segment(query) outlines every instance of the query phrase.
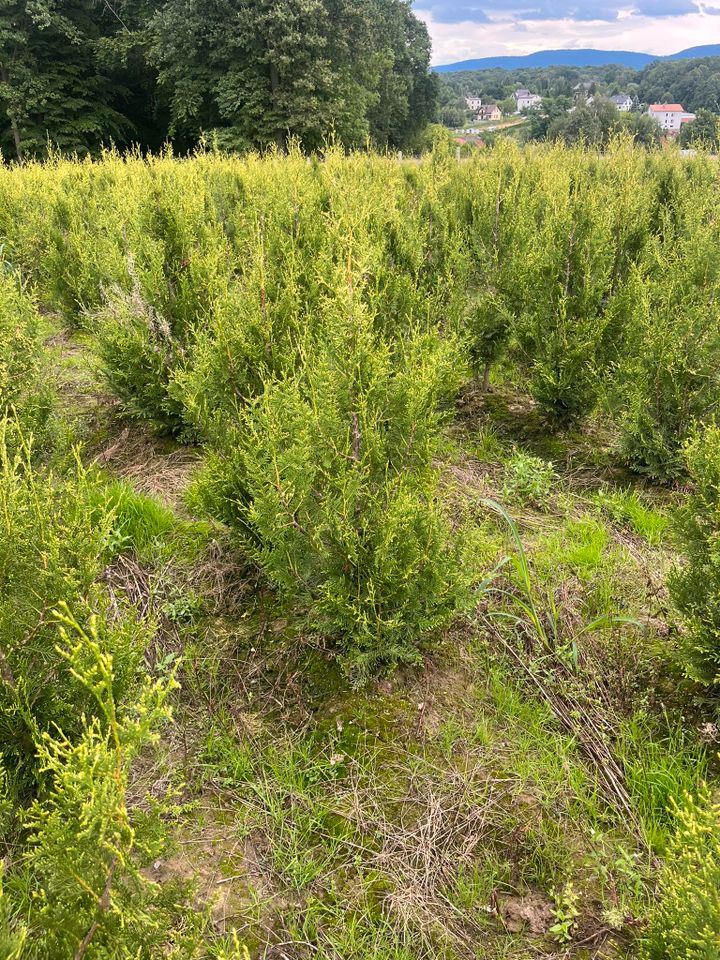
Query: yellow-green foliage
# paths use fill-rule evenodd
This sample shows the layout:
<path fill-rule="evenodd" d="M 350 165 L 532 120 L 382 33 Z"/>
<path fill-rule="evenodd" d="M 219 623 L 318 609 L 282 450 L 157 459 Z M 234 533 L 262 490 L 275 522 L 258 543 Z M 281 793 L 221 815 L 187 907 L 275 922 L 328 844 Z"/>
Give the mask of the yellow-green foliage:
<path fill-rule="evenodd" d="M 165 702 L 174 684 L 173 678 L 153 679 L 147 677 L 125 704 L 117 698 L 115 661 L 99 634 L 97 621 L 91 617 L 86 631 L 62 607 L 52 614 L 58 628 L 58 656 L 66 663 L 70 674 L 94 702 L 94 716 L 81 716 L 79 735 L 69 740 L 59 728 L 43 733 L 36 741 L 37 758 L 48 787 L 27 809 L 18 811 L 19 828 L 26 834 L 27 844 L 15 852 L 13 867 L 0 891 L 0 925 L 7 946 L 22 945 L 22 957 L 72 960 L 92 945 L 91 955 L 117 958 L 134 955 L 138 949 L 147 950 L 155 936 L 163 940 L 167 932 L 153 903 L 158 887 L 142 875 L 140 867 L 158 852 L 159 833 L 141 815 L 129 813 L 127 798 L 130 767 L 137 754 L 157 738 L 158 728 L 171 716 Z"/>
<path fill-rule="evenodd" d="M 406 438 L 389 444 L 365 494 L 376 504 L 406 449 L 414 451 L 421 420 L 437 440 L 439 416 L 470 376 L 502 358 L 545 418 L 557 424 L 603 409 L 616 421 L 627 460 L 637 469 L 664 476 L 677 473 L 681 443 L 713 411 L 719 365 L 716 176 L 706 158 L 647 153 L 620 139 L 602 156 L 580 147 L 520 147 L 505 142 L 460 164 L 443 148 L 418 163 L 400 163 L 390 156 L 328 149 L 321 159 L 298 152 L 237 157 L 203 153 L 183 159 L 107 153 L 98 162 L 62 160 L 0 172 L 0 227 L 11 259 L 46 307 L 87 328 L 99 355 L 101 373 L 124 414 L 182 439 L 203 441 L 218 472 L 204 488 L 215 514 L 253 532 L 251 553 L 273 580 L 292 592 L 277 567 L 276 533 L 260 532 L 262 484 L 249 485 L 242 444 L 257 426 L 256 463 L 272 461 L 299 441 L 268 427 L 270 412 L 285 402 L 305 427 L 326 417 L 303 455 L 314 468 L 327 467 L 340 449 L 351 451 L 363 401 L 382 418 L 388 382 L 419 398 Z M 364 380 L 361 361 L 344 365 L 331 390 L 316 378 L 322 371 L 321 344 L 342 342 L 348 323 L 358 337 L 344 347 L 349 360 L 364 336 L 375 366 L 388 367 L 378 382 Z M 357 637 L 367 614 L 358 586 L 343 579 L 356 563 L 346 542 L 332 563 L 345 573 L 331 580 L 344 612 L 330 632 Z M 543 501 L 553 477 L 532 461 L 516 462 L 508 468 L 506 492 Z M 328 498 L 312 487 L 309 521 L 336 533 L 347 522 L 346 499 Z M 452 372 L 432 396 L 422 399 L 429 357 L 451 355 Z M 363 542 L 380 546 L 387 512 L 367 509 Z M 314 569 L 311 588 L 303 594 L 320 611 L 330 575 Z M 427 461 L 415 456 L 405 473 L 411 488 L 424 473 Z M 351 463 L 345 462 L 350 480 L 367 482 Z M 378 557 L 363 560 L 363 584 Z M 372 622 L 397 617 L 393 604 Z M 577 566 L 592 567 L 594 546 Z"/>
<path fill-rule="evenodd" d="M 687 563 L 675 571 L 670 581 L 671 592 L 676 605 L 684 617 L 686 630 L 681 639 L 685 668 L 690 676 L 717 689 L 720 684 L 720 553 L 718 548 L 720 536 L 720 428 L 714 425 L 695 435 L 685 446 L 684 455 L 688 471 L 693 482 L 693 491 L 676 515 L 676 527 Z"/>
<path fill-rule="evenodd" d="M 418 659 L 420 642 L 449 621 L 458 606 L 466 601 L 475 570 L 462 564 L 437 495 L 438 477 L 432 461 L 438 442 L 441 417 L 437 403 L 455 390 L 461 374 L 449 343 L 432 334 L 418 334 L 397 344 L 374 330 L 374 317 L 364 305 L 359 278 L 341 273 L 332 296 L 325 302 L 316 336 L 306 342 L 304 367 L 298 374 L 267 384 L 259 397 L 237 416 L 237 428 L 228 426 L 203 479 L 196 489 L 195 499 L 241 532 L 247 550 L 282 593 L 306 613 L 311 625 L 336 640 L 355 679 L 364 680 L 381 668 Z"/>
<path fill-rule="evenodd" d="M 117 483 L 107 486 L 98 471 L 87 472 L 77 463 L 64 474 L 54 474 L 32 459 L 30 447 L 10 421 L 0 422 L 0 827 L 6 868 L 0 878 L 0 955 L 31 960 L 69 960 L 82 955 L 112 958 L 147 955 L 153 942 L 167 944 L 169 920 L 157 886 L 146 879 L 140 869 L 156 856 L 164 843 L 161 797 L 148 813 L 129 809 L 128 786 L 132 761 L 153 742 L 161 725 L 170 718 L 165 701 L 174 684 L 172 677 L 150 677 L 139 669 L 155 624 L 118 595 L 111 604 L 103 573 L 121 549 L 141 548 L 168 528 L 167 512 Z M 12 450 L 5 439 L 10 430 L 16 443 Z"/>
<path fill-rule="evenodd" d="M 720 948 L 720 803 L 713 799 L 708 788 L 703 788 L 696 798 L 688 795 L 677 811 L 677 831 L 669 849 L 646 942 L 646 954 L 649 960 L 717 960 Z"/>
<path fill-rule="evenodd" d="M 22 283 L 18 274 L 6 263 L 0 262 L 0 418 L 11 417 L 18 422 L 20 429 L 29 434 L 41 435 L 47 425 L 52 399 L 48 375 L 48 366 L 39 329 L 40 320 L 34 300 Z"/>
<path fill-rule="evenodd" d="M 174 526 L 173 513 L 76 463 L 59 474 L 43 466 L 42 436 L 50 405 L 38 306 L 81 331 L 121 415 L 202 445 L 206 464 L 191 496 L 232 532 L 240 559 L 257 566 L 294 625 L 322 633 L 355 681 L 418 658 L 429 640 L 465 606 L 495 558 L 479 541 L 468 548 L 460 509 L 450 517 L 442 483 L 443 425 L 474 372 L 491 385 L 490 366 L 502 360 L 505 381 L 530 395 L 508 410 L 540 429 L 597 413 L 612 420 L 630 466 L 663 478 L 681 473 L 683 443 L 712 419 L 720 392 L 717 169 L 707 158 L 645 152 L 619 140 L 602 156 L 580 147 L 499 145 L 458 164 L 446 146 L 417 163 L 366 152 L 279 155 L 118 156 L 0 168 L 0 418 L 0 822 L 8 855 L 0 893 L 0 954 L 51 960 L 79 957 L 90 932 L 89 957 L 191 956 L 172 941 L 157 891 L 140 870 L 157 849 L 127 802 L 130 763 L 166 719 L 170 681 L 143 678 L 143 654 L 154 624 L 107 587 L 108 567 L 123 552 L 150 556 Z M 559 655 L 580 679 L 579 639 L 588 629 L 615 623 L 625 560 L 604 526 L 588 513 L 547 538 L 533 563 L 547 589 L 547 606 L 537 606 L 520 536 L 513 524 L 522 615 L 508 620 L 537 634 L 548 657 Z M 708 960 L 718 935 L 718 810 L 706 796 L 683 807 L 647 944 L 652 960 Z M 716 680 L 718 664 L 716 582 L 717 436 L 708 450 L 691 443 L 686 464 L 697 486 L 686 533 L 694 540 L 684 578 L 693 676 Z M 519 452 L 504 465 L 504 497 L 538 507 L 561 507 L 553 466 Z M 613 520 L 657 540 L 664 521 L 636 498 L 607 494 L 599 502 Z M 664 836 L 666 793 L 649 784 L 646 762 L 626 769 L 635 804 L 644 789 Z M 576 932 L 574 888 L 557 884 L 554 934 L 564 941 Z M 554 593 L 559 569 L 567 586 L 582 589 L 585 626 L 577 629 Z M 548 880 L 550 856 L 543 852 L 535 879 Z M 42 441 L 36 458 L 26 440 L 31 433 Z M 308 865 L 299 857 L 290 866 L 300 875 Z M 494 881 L 476 902 L 487 904 Z M 228 957 L 242 950 L 227 940 Z"/>
<path fill-rule="evenodd" d="M 57 476 L 33 465 L 27 444 L 12 452 L 5 441 L 10 423 L 0 423 L 0 761 L 10 777 L 9 786 L 19 798 L 34 790 L 44 777 L 37 755 L 38 743 L 45 732 L 60 729 L 70 740 L 82 725 L 82 713 L 89 719 L 94 713 L 93 700 L 56 649 L 60 632 L 53 612 L 62 601 L 82 625 L 88 622 L 94 611 L 106 609 L 106 592 L 100 584 L 103 568 L 112 558 L 115 524 L 112 510 L 102 503 L 100 478 L 78 466 L 68 477 Z M 114 658 L 115 695 L 119 698 L 131 682 L 147 638 L 129 609 L 125 618 L 100 619 L 95 631 L 102 641 L 104 654 Z"/>
<path fill-rule="evenodd" d="M 395 338 L 417 323 L 459 333 L 477 372 L 506 355 L 545 416 L 556 421 L 582 417 L 609 395 L 629 464 L 660 477 L 678 472 L 681 441 L 711 410 L 718 368 L 716 236 L 718 219 L 714 169 L 707 158 L 647 153 L 620 138 L 602 157 L 580 147 L 499 145 L 458 164 L 447 150 L 439 150 L 419 164 L 403 164 L 388 156 L 327 150 L 321 161 L 300 154 L 234 157 L 203 153 L 187 158 L 104 155 L 99 162 L 61 160 L 0 171 L 0 233 L 7 258 L 33 282 L 44 305 L 96 330 L 105 376 L 127 413 L 176 434 L 210 436 L 221 410 L 259 395 L 264 381 L 297 367 L 304 339 L 350 243 L 363 247 L 363 294 L 384 333 Z"/>

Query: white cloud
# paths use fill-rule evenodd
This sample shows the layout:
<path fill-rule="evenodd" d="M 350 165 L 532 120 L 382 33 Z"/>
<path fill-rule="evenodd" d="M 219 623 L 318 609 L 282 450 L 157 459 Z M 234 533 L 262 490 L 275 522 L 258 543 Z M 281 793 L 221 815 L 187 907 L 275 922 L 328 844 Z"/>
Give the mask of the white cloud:
<path fill-rule="evenodd" d="M 615 21 L 559 19 L 555 20 L 499 19 L 491 14 L 487 23 L 467 21 L 455 23 L 440 23 L 433 20 L 429 12 L 419 7 L 414 12 L 427 23 L 433 42 L 433 63 L 438 65 L 466 59 L 490 56 L 521 55 L 544 49 L 583 48 L 626 50 L 663 55 L 701 44 L 720 43 L 720 17 L 699 12 L 680 16 L 659 18 L 636 15 L 626 8 Z M 706 8 L 720 9 L 720 0 L 704 4 Z"/>

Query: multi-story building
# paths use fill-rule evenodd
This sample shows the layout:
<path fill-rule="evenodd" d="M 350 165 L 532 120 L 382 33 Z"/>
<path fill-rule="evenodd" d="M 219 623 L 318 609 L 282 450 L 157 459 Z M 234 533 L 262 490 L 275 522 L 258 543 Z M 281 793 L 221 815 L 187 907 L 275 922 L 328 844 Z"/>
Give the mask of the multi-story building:
<path fill-rule="evenodd" d="M 475 112 L 474 116 L 477 121 L 496 121 L 502 119 L 502 113 L 496 104 L 485 104 L 478 108 Z"/>
<path fill-rule="evenodd" d="M 532 109 L 538 107 L 542 104 L 542 97 L 526 89 L 518 89 L 513 94 L 516 104 L 517 111 L 520 112 L 527 109 Z"/>
<path fill-rule="evenodd" d="M 619 112 L 628 112 L 632 109 L 633 103 L 632 98 L 624 94 L 619 94 L 610 97 L 610 100 Z"/>
<path fill-rule="evenodd" d="M 648 109 L 648 113 L 660 126 L 668 135 L 674 135 L 679 132 L 684 123 L 690 122 L 697 118 L 695 114 L 685 111 L 681 104 L 651 104 Z"/>

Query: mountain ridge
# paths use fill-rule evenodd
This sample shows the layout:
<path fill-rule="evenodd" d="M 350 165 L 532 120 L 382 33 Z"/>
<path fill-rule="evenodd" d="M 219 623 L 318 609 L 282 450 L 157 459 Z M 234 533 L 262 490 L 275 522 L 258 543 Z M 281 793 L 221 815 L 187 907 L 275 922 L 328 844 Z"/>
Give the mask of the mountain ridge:
<path fill-rule="evenodd" d="M 683 59 L 691 59 L 712 56 L 720 56 L 720 43 L 688 48 L 670 55 L 663 56 L 627 51 L 600 50 L 592 48 L 537 51 L 526 55 L 477 58 L 432 67 L 435 72 L 442 73 L 457 72 L 470 70 L 539 68 L 555 66 L 589 67 L 611 65 L 617 65 L 639 70 L 653 62 Z"/>

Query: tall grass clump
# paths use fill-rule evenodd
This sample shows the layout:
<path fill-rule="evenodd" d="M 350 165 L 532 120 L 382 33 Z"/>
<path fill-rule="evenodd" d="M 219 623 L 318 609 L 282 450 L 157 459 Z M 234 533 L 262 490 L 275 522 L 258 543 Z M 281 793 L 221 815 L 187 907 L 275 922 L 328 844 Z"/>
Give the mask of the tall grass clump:
<path fill-rule="evenodd" d="M 248 553 L 285 598 L 293 601 L 305 614 L 307 624 L 335 641 L 348 671 L 358 683 L 381 669 L 417 660 L 422 639 L 445 624 L 466 597 L 471 575 L 462 563 L 438 495 L 438 475 L 432 460 L 437 449 L 442 401 L 456 390 L 460 376 L 452 344 L 429 333 L 410 333 L 403 341 L 389 341 L 378 332 L 352 275 L 341 276 L 323 306 L 323 327 L 307 340 L 303 367 L 291 376 L 267 382 L 263 393 L 240 414 L 237 430 L 229 429 L 196 492 L 196 497 L 237 531 Z"/>

